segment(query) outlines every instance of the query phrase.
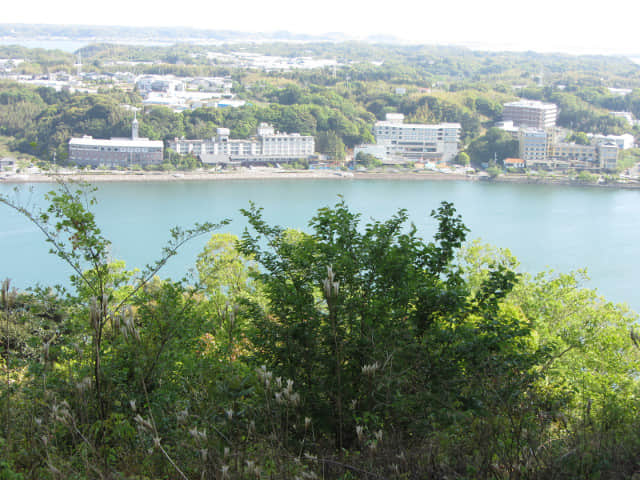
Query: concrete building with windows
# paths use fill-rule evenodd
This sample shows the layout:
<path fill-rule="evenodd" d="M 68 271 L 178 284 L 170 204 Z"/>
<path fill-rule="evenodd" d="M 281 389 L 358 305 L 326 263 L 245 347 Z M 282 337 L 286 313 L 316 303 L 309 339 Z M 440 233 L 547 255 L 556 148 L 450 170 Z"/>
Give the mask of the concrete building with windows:
<path fill-rule="evenodd" d="M 600 169 L 608 171 L 615 171 L 617 167 L 617 163 L 619 154 L 619 148 L 615 143 L 611 142 L 605 142 L 597 145 L 597 150 L 599 161 L 599 165 Z"/>
<path fill-rule="evenodd" d="M 216 137 L 209 139 L 193 140 L 175 139 L 169 142 L 168 147 L 182 155 L 191 154 L 200 158 L 204 163 L 209 164 L 224 163 L 222 164 L 283 163 L 309 159 L 315 152 L 315 142 L 313 136 L 304 136 L 297 133 L 278 133 L 270 124 L 262 123 L 258 126 L 256 135 L 249 139 L 231 139 L 229 128 L 218 128 Z"/>
<path fill-rule="evenodd" d="M 420 161 L 451 162 L 459 151 L 459 143 L 461 128 L 460 123 L 422 124 L 412 124 L 404 123 L 404 114 L 386 114 L 386 120 L 377 122 L 374 127 L 374 133 L 376 141 L 376 145 L 360 145 L 353 150 L 356 157 L 359 152 L 372 154 L 385 163 L 402 163 Z"/>
<path fill-rule="evenodd" d="M 568 169 L 614 171 L 617 166 L 618 155 L 623 146 L 628 144 L 628 139 L 624 136 L 592 136 L 592 143 L 587 145 L 557 141 L 555 130 L 526 129 L 522 128 L 519 134 L 519 150 L 520 158 L 524 160 L 527 168 Z"/>
<path fill-rule="evenodd" d="M 547 168 L 551 167 L 550 156 L 551 158 L 551 149 L 554 142 L 554 134 L 552 130 L 545 130 L 530 128 L 524 128 L 519 130 L 519 157 L 525 161 L 527 166 L 532 168 L 543 167 Z"/>
<path fill-rule="evenodd" d="M 134 118 L 132 125 L 132 133 L 131 138 L 95 139 L 90 136 L 84 136 L 80 138 L 71 138 L 69 142 L 69 158 L 70 162 L 80 166 L 96 167 L 100 166 L 111 167 L 129 167 L 133 165 L 144 166 L 163 163 L 163 142 L 138 137 L 138 130 L 139 126 L 137 118 Z"/>
<path fill-rule="evenodd" d="M 520 127 L 527 127 L 541 129 L 546 129 L 555 127 L 558 110 L 556 105 L 532 100 L 522 100 L 508 103 L 503 106 L 503 122 L 513 122 L 513 126 Z"/>
<path fill-rule="evenodd" d="M 591 170 L 600 168 L 600 164 L 597 151 L 596 146 L 592 145 L 582 145 L 574 143 L 569 143 L 559 142 L 552 145 L 551 159 L 556 167 L 563 168 L 574 168 L 582 170 Z"/>

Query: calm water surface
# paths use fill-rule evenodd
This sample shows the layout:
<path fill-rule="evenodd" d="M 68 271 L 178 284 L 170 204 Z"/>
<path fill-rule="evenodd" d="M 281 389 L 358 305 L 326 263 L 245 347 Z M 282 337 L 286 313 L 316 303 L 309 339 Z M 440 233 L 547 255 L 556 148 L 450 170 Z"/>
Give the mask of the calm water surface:
<path fill-rule="evenodd" d="M 611 300 L 626 303 L 640 311 L 640 300 L 636 292 L 640 277 L 640 191 L 588 188 L 571 188 L 554 186 L 388 180 L 323 180 L 235 180 L 226 182 L 108 183 L 98 185 L 96 215 L 106 237 L 113 241 L 113 257 L 127 261 L 128 267 L 141 267 L 157 258 L 172 226 L 187 226 L 196 222 L 233 219 L 224 230 L 240 235 L 246 224 L 238 209 L 248 207 L 250 200 L 264 208 L 265 218 L 272 223 L 303 229 L 317 208 L 335 204 L 341 195 L 353 210 L 362 214 L 363 218 L 386 219 L 400 208 L 406 208 L 422 236 L 428 240 L 435 232 L 436 224 L 427 214 L 444 200 L 453 202 L 471 231 L 469 237 L 510 249 L 521 262 L 522 270 L 533 273 L 551 268 L 560 272 L 586 267 L 592 280 L 589 285 Z M 39 282 L 47 284 L 64 283 L 70 272 L 62 262 L 49 254 L 42 235 L 34 226 L 4 206 L 0 206 L 0 278 L 9 277 L 21 288 Z M 192 267 L 206 240 L 202 237 L 186 247 L 165 267 L 164 276 L 181 277 Z M 35 184 L 29 193 L 29 187 L 21 187 L 20 200 L 33 205 L 43 205 L 42 195 L 53 187 L 48 184 Z M 0 184 L 0 193 L 10 193 L 14 186 Z"/>

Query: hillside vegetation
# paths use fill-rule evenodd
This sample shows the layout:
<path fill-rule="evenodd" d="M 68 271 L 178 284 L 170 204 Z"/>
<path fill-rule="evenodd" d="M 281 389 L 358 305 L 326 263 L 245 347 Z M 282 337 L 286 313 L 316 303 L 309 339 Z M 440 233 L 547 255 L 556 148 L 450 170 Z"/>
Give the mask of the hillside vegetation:
<path fill-rule="evenodd" d="M 329 478 L 631 478 L 639 473 L 638 369 L 640 358 L 634 315 L 581 287 L 582 273 L 524 275 L 509 252 L 465 241 L 468 230 L 450 203 L 438 205 L 431 214 L 439 229 L 432 240 L 421 240 L 402 209 L 388 219 L 364 221 L 343 202 L 318 210 L 304 232 L 268 224 L 255 204 L 243 211 L 250 226 L 240 239 L 223 233 L 225 222 L 172 230 L 161 260 L 136 273 L 109 259 L 110 246 L 89 210 L 91 190 L 67 183 L 48 195 L 49 206 L 41 212 L 29 211 L 8 195 L 0 197 L 3 208 L 15 208 L 40 227 L 55 254 L 74 269 L 69 292 L 44 286 L 17 293 L 6 280 L 1 288 L 0 479 L 108 478 L 262 479 Z M 185 241 L 215 232 L 197 260 L 197 281 L 160 279 L 160 268 Z"/>

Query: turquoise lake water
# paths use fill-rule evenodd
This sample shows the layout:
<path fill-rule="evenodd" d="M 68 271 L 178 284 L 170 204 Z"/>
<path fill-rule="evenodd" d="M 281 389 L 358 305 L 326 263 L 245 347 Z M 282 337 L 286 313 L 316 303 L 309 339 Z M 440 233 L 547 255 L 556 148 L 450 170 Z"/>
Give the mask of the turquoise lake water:
<path fill-rule="evenodd" d="M 386 219 L 400 208 L 407 209 L 420 234 L 429 240 L 437 227 L 428 214 L 444 200 L 452 202 L 471 231 L 468 237 L 509 249 L 520 260 L 522 271 L 534 273 L 544 270 L 568 271 L 586 267 L 591 280 L 589 287 L 595 288 L 609 300 L 626 303 L 640 312 L 640 300 L 636 292 L 640 281 L 640 191 L 556 186 L 398 180 L 306 180 L 244 180 L 197 182 L 104 183 L 98 185 L 96 217 L 106 237 L 113 241 L 112 256 L 126 261 L 128 267 L 140 267 L 157 259 L 173 225 L 188 226 L 195 222 L 214 221 L 230 218 L 233 222 L 223 230 L 240 235 L 246 224 L 238 209 L 248 207 L 250 200 L 264 208 L 264 216 L 270 222 L 289 227 L 304 229 L 317 208 L 337 203 L 341 195 L 353 211 L 361 213 L 364 219 Z M 21 289 L 39 282 L 46 284 L 65 283 L 70 271 L 60 260 L 50 254 L 42 234 L 22 217 L 4 206 L 0 206 L 0 278 L 8 277 Z M 207 239 L 200 238 L 185 247 L 164 269 L 162 276 L 180 277 L 190 270 Z M 43 194 L 54 187 L 48 183 L 20 187 L 19 200 L 28 205 L 43 205 Z M 14 186 L 0 183 L 0 193 L 10 194 Z"/>

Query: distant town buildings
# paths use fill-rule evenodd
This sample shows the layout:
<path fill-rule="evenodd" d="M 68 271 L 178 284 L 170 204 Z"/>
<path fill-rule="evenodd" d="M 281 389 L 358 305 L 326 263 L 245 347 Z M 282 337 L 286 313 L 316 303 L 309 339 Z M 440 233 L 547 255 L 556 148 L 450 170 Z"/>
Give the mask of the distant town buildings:
<path fill-rule="evenodd" d="M 304 136 L 297 133 L 284 133 L 276 132 L 273 126 L 262 122 L 257 129 L 256 135 L 249 139 L 231 139 L 229 128 L 218 128 L 216 137 L 209 139 L 190 140 L 176 139 L 168 142 L 168 147 L 182 155 L 191 154 L 200 158 L 204 164 L 283 163 L 309 159 L 315 153 L 315 142 L 313 136 Z"/>
<path fill-rule="evenodd" d="M 344 65 L 333 59 L 319 58 L 315 58 L 307 56 L 295 57 L 285 57 L 274 55 L 265 55 L 257 53 L 244 51 L 238 51 L 216 52 L 211 51 L 206 53 L 206 57 L 217 64 L 242 68 L 260 69 L 266 71 L 286 71 L 304 69 L 327 68 L 334 68 Z M 195 58 L 204 54 L 197 53 L 191 55 Z"/>
<path fill-rule="evenodd" d="M 544 129 L 555 127 L 558 110 L 556 105 L 532 100 L 521 100 L 513 102 L 507 103 L 503 106 L 503 121 L 508 122 L 513 122 L 513 126 L 520 127 L 526 127 Z"/>
<path fill-rule="evenodd" d="M 225 108 L 226 107 L 234 108 L 247 104 L 244 100 L 237 99 L 232 91 L 233 81 L 228 77 L 179 77 L 172 75 L 135 75 L 129 72 L 118 72 L 96 73 L 82 71 L 78 63 L 78 73 L 74 74 L 61 71 L 37 75 L 26 75 L 13 72 L 19 64 L 25 61 L 21 59 L 0 59 L 0 78 L 7 79 L 34 86 L 53 88 L 57 91 L 67 90 L 71 93 L 80 92 L 95 94 L 101 88 L 120 88 L 124 90 L 130 90 L 135 87 L 142 97 L 144 106 L 164 106 L 178 112 L 203 107 Z M 146 62 L 123 62 L 127 64 L 150 63 Z"/>
<path fill-rule="evenodd" d="M 609 113 L 610 115 L 618 118 L 622 118 L 628 122 L 632 126 L 636 124 L 636 121 L 633 114 L 634 113 L 622 111 L 610 111 Z"/>
<path fill-rule="evenodd" d="M 90 136 L 84 136 L 80 138 L 72 138 L 69 142 L 69 162 L 82 166 L 96 167 L 100 166 L 111 167 L 129 167 L 133 165 L 144 166 L 163 163 L 163 141 L 151 141 L 147 138 L 140 138 L 138 134 L 138 120 L 134 116 L 131 138 L 94 139 Z"/>
<path fill-rule="evenodd" d="M 13 69 L 17 67 L 25 61 L 24 59 L 16 58 L 0 58 L 0 72 L 8 73 L 13 71 Z"/>
<path fill-rule="evenodd" d="M 179 112 L 184 110 L 205 107 L 214 107 L 218 108 L 231 107 L 238 107 L 247 103 L 242 100 L 237 100 L 232 92 L 232 82 L 230 78 L 224 77 L 177 77 L 173 75 L 142 75 L 135 79 L 135 86 L 143 97 L 143 105 L 148 106 L 165 106 Z"/>
<path fill-rule="evenodd" d="M 376 144 L 370 145 L 361 145 L 354 148 L 354 157 L 360 152 L 373 155 L 386 163 L 403 163 L 414 161 L 448 162 L 453 160 L 458 153 L 461 128 L 460 123 L 422 124 L 413 124 L 403 123 L 404 115 L 397 113 L 390 113 L 386 115 L 386 120 L 377 122 L 374 127 L 374 133 Z"/>
<path fill-rule="evenodd" d="M 629 94 L 632 93 L 632 89 L 628 88 L 620 88 L 608 87 L 608 91 L 612 94 L 620 96 L 624 96 Z"/>

